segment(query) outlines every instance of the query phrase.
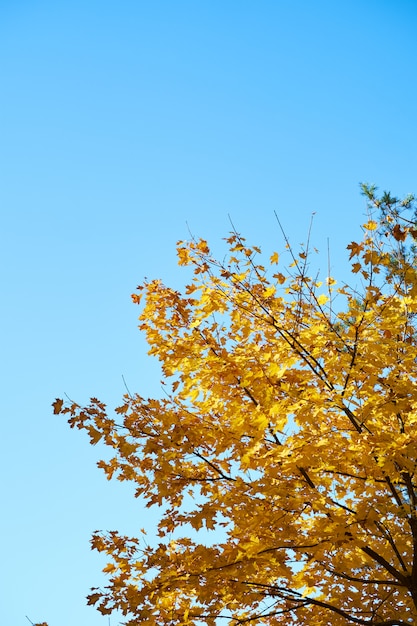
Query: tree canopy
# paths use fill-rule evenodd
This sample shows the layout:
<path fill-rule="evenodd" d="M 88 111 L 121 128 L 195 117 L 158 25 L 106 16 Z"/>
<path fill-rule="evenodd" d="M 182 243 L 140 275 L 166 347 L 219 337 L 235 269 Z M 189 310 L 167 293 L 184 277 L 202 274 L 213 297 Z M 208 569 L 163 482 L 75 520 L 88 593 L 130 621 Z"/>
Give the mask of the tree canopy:
<path fill-rule="evenodd" d="M 160 359 L 164 392 L 159 399 L 127 394 L 115 415 L 109 415 L 104 404 L 94 398 L 87 407 L 56 400 L 53 411 L 67 415 L 70 426 L 85 430 L 94 444 L 101 441 L 114 450 L 113 458 L 98 463 L 109 479 L 132 481 L 148 507 L 160 507 L 160 521 L 153 538 L 124 536 L 115 531 L 93 534 L 92 548 L 108 555 L 108 587 L 92 589 L 88 601 L 104 614 L 120 609 L 129 625 L 244 624 L 339 626 L 351 624 L 385 626 L 417 624 L 417 270 L 414 247 L 417 234 L 412 196 L 401 201 L 387 193 L 379 197 L 374 187 L 363 186 L 369 212 L 361 241 L 348 244 L 354 286 L 337 283 L 334 277 L 309 277 L 309 246 L 297 252 L 286 243 L 292 260 L 287 268 L 275 251 L 265 264 L 260 250 L 233 230 L 227 240 L 229 254 L 222 262 L 213 257 L 206 241 L 193 239 L 178 245 L 179 264 L 193 268 L 193 278 L 181 294 L 158 280 L 145 281 L 133 298 L 140 307 L 140 328 L 146 335 L 150 354 Z"/>

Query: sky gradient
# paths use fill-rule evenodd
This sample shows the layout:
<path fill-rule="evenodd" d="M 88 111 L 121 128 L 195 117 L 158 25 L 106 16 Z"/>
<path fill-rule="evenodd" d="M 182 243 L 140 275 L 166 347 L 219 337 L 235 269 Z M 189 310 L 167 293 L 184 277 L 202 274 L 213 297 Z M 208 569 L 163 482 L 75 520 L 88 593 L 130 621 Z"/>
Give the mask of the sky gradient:
<path fill-rule="evenodd" d="M 94 395 L 114 408 L 127 387 L 145 396 L 160 395 L 159 368 L 146 354 L 146 346 L 136 327 L 138 311 L 129 296 L 144 278 L 158 277 L 180 289 L 188 274 L 176 265 L 176 241 L 202 235 L 222 255 L 231 220 L 251 244 L 261 245 L 268 255 L 285 247 L 274 215 L 276 211 L 294 247 L 305 240 L 311 216 L 315 212 L 312 240 L 322 255 L 321 269 L 326 272 L 329 239 L 332 275 L 346 277 L 348 242 L 361 237 L 360 225 L 365 219 L 365 203 L 359 192 L 359 182 L 368 181 L 399 195 L 416 192 L 417 4 L 410 0 L 327 1 L 289 0 L 238 1 L 98 0 L 47 1 L 5 0 L 0 3 L 1 131 L 0 161 L 2 325 L 1 461 L 3 514 L 0 521 L 3 550 L 1 623 L 13 626 L 48 620 L 49 626 L 108 626 L 109 620 L 84 603 L 90 587 L 103 584 L 102 560 L 88 549 L 91 532 L 100 528 L 134 534 L 140 527 L 152 528 L 153 514 L 133 499 L 130 485 L 108 483 L 95 465 L 103 451 L 51 413 L 51 401 L 66 394 L 81 404 Z"/>

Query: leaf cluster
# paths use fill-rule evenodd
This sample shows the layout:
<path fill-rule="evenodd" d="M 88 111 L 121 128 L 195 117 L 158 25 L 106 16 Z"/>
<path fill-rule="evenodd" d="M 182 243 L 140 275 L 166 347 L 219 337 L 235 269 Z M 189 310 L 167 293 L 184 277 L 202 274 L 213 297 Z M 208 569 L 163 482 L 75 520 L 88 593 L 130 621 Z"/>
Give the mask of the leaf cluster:
<path fill-rule="evenodd" d="M 93 534 L 92 547 L 108 556 L 108 587 L 93 590 L 88 600 L 104 614 L 120 609 L 130 626 L 140 624 L 231 624 L 364 625 L 383 626 L 413 624 L 417 617 L 417 351 L 415 317 L 417 310 L 417 277 L 414 251 L 415 215 L 405 221 L 403 210 L 413 210 L 412 198 L 401 202 L 386 193 L 378 200 L 375 188 L 363 186 L 371 210 L 362 241 L 348 245 L 354 278 L 360 278 L 360 287 L 339 286 L 329 275 L 324 282 L 308 276 L 308 249 L 293 255 L 290 268 L 281 267 L 278 251 L 273 253 L 268 264 L 262 262 L 262 252 L 233 231 L 227 239 L 229 254 L 222 262 L 213 257 L 205 240 L 178 243 L 178 263 L 192 268 L 194 277 L 182 294 L 158 281 L 146 281 L 132 298 L 140 307 L 140 330 L 146 335 L 150 354 L 162 363 L 164 395 L 156 399 L 127 394 L 114 416 L 109 416 L 104 404 L 93 398 L 87 407 L 55 401 L 54 412 L 66 415 L 71 426 L 86 431 L 92 443 L 103 442 L 115 451 L 111 460 L 98 462 L 108 477 L 131 481 L 148 507 L 162 507 L 154 543 L 147 544 L 145 538 L 126 537 L 114 532 Z"/>

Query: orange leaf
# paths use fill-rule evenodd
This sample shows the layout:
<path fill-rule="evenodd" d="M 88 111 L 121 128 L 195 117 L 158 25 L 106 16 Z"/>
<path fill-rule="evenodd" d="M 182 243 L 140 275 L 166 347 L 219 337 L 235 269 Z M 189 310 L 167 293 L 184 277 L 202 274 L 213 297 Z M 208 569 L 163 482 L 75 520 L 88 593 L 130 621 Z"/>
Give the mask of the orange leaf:
<path fill-rule="evenodd" d="M 63 404 L 63 400 L 61 399 L 56 399 L 54 403 L 52 405 L 54 410 L 53 413 L 55 414 L 59 414 L 61 411 Z"/>

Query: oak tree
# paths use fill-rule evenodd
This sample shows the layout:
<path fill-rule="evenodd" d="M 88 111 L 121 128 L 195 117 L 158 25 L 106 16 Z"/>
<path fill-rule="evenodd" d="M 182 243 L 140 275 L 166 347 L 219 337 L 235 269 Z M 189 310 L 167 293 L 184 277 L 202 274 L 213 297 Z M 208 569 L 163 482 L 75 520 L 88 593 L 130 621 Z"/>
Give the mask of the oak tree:
<path fill-rule="evenodd" d="M 55 401 L 54 410 L 67 416 L 71 426 L 87 431 L 93 444 L 101 441 L 114 450 L 113 458 L 98 463 L 109 478 L 136 483 L 136 493 L 151 507 L 160 507 L 160 520 L 153 539 L 123 536 L 115 531 L 93 534 L 92 548 L 108 555 L 108 587 L 93 589 L 88 601 L 104 614 L 121 610 L 129 625 L 244 624 L 339 626 L 351 624 L 381 626 L 417 624 L 417 269 L 414 246 L 417 235 L 412 197 L 401 201 L 387 193 L 378 198 L 375 188 L 364 186 L 369 212 L 361 241 L 349 243 L 353 286 L 309 275 L 309 250 L 302 246 L 286 269 L 276 252 L 263 264 L 261 251 L 233 231 L 227 239 L 229 254 L 223 261 L 215 260 L 205 240 L 192 240 L 178 244 L 179 265 L 192 267 L 194 277 L 181 293 L 156 280 L 146 281 L 132 298 L 140 305 L 140 329 L 146 334 L 150 355 L 160 359 L 165 393 L 159 399 L 127 394 L 115 415 L 109 415 L 104 404 L 94 398 L 87 407 Z"/>

